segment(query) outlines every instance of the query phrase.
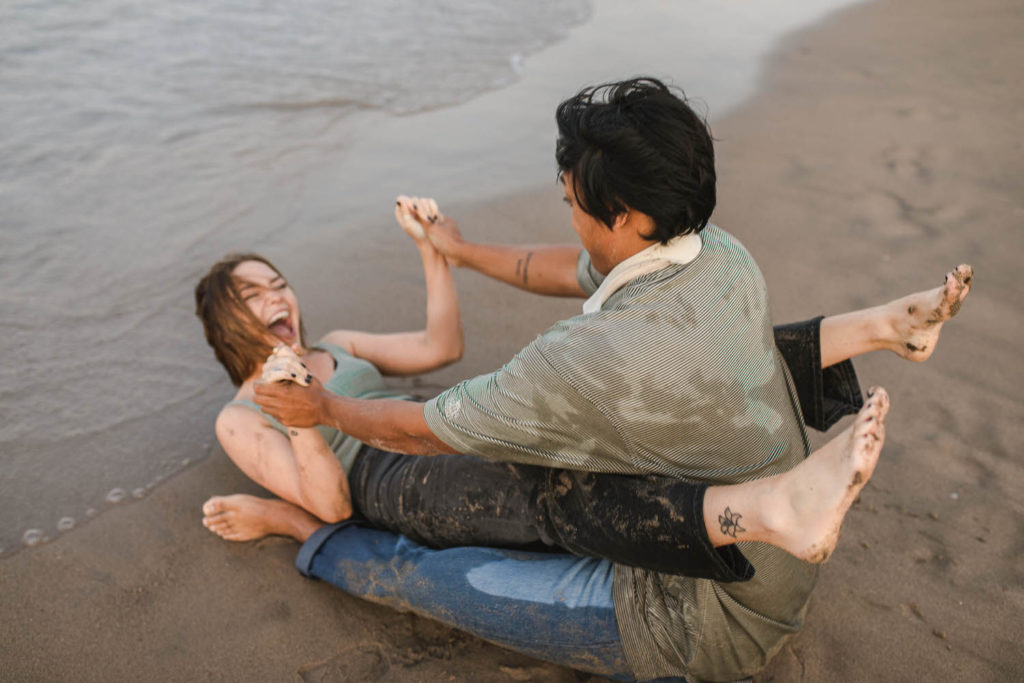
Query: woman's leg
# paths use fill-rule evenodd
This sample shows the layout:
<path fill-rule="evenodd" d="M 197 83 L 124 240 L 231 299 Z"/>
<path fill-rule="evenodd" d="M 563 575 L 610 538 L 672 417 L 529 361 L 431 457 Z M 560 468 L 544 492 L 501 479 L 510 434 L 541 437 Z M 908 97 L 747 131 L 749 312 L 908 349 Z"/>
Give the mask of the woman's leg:
<path fill-rule="evenodd" d="M 849 428 L 788 473 L 740 484 L 708 487 L 662 476 L 633 476 L 559 470 L 485 461 L 467 456 L 407 457 L 367 448 L 360 454 L 349 478 L 354 503 L 370 523 L 434 547 L 481 545 L 526 547 L 540 543 L 583 555 L 662 572 L 721 581 L 743 581 L 753 576 L 753 569 L 733 543 L 745 540 L 766 541 L 808 561 L 823 562 L 835 548 L 839 529 L 850 504 L 872 475 L 884 438 L 884 419 L 889 406 L 886 392 L 878 388 Z"/>
<path fill-rule="evenodd" d="M 473 547 L 434 550 L 390 532 L 345 523 L 323 527 L 304 543 L 295 564 L 304 575 L 320 578 L 357 597 L 428 617 L 499 645 L 544 660 L 605 676 L 631 678 L 620 642 L 612 597 L 613 565 L 607 561 L 568 555 Z"/>
<path fill-rule="evenodd" d="M 349 474 L 354 506 L 360 515 L 375 527 L 400 533 L 420 543 L 434 547 L 450 547 L 462 545 L 478 545 L 520 549 L 537 549 L 552 542 L 544 538 L 537 523 L 539 515 L 537 501 L 549 470 L 545 468 L 488 461 L 469 455 L 444 455 L 429 457 L 403 455 L 363 446 Z"/>
<path fill-rule="evenodd" d="M 579 472 L 486 461 L 477 457 L 457 455 L 426 457 L 397 455 L 366 447 L 359 455 L 349 478 L 355 508 L 373 526 L 404 535 L 420 543 L 437 548 L 473 545 L 523 549 L 554 548 L 653 570 L 721 581 L 747 580 L 753 575 L 753 568 L 732 545 L 716 550 L 707 537 L 703 516 L 704 486 L 666 477 Z"/>

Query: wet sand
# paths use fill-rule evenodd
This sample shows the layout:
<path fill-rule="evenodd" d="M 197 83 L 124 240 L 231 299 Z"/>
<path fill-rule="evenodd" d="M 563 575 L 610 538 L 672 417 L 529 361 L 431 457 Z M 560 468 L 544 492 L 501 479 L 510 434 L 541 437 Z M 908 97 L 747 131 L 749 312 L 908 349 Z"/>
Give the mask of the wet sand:
<path fill-rule="evenodd" d="M 1015 343 L 1024 336 L 1017 262 L 1024 251 L 1024 209 L 1019 188 L 1024 177 L 1024 88 L 1016 75 L 1024 58 L 1024 12 L 1011 0 L 939 1 L 908 0 L 856 6 L 785 42 L 768 65 L 761 94 L 715 124 L 721 184 L 716 222 L 739 237 L 762 265 L 777 322 L 869 305 L 936 284 L 958 262 L 975 265 L 975 288 L 928 363 L 917 366 L 883 353 L 856 362 L 863 385 L 884 384 L 892 396 L 887 442 L 877 472 L 848 517 L 838 549 L 823 571 L 804 627 L 759 677 L 759 681 L 1016 680 L 1024 675 L 1019 646 L 1024 606 L 1020 558 L 1024 542 L 1024 469 L 1016 453 L 1024 435 L 1024 368 Z M 575 673 L 503 650 L 423 620 L 353 599 L 293 571 L 295 544 L 282 538 L 243 544 L 224 543 L 200 526 L 200 505 L 210 494 L 259 491 L 219 452 L 136 503 L 126 505 L 47 545 L 1 561 L 0 680 L 241 680 L 576 681 Z M 381 330 L 416 326 L 422 319 L 421 281 L 413 250 L 396 227 L 323 257 L 343 259 L 345 280 L 363 284 L 337 292 L 339 270 L 308 269 L 300 293 L 310 321 Z M 545 301 L 459 272 L 468 347 L 463 362 L 425 378 L 398 383 L 428 394 L 459 379 L 497 367 L 550 322 L 578 311 L 578 301 Z M 526 242 L 570 241 L 571 233 L 555 186 L 544 177 L 536 189 L 483 204 L 445 207 L 472 238 Z"/>

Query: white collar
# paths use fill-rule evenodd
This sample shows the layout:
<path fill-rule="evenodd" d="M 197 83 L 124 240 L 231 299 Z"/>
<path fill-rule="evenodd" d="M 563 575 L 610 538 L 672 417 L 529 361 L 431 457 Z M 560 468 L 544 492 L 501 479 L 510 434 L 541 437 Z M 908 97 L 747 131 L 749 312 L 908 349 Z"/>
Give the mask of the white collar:
<path fill-rule="evenodd" d="M 701 250 L 702 242 L 698 233 L 690 233 L 673 238 L 666 244 L 657 243 L 644 249 L 616 265 L 603 281 L 596 291 L 583 305 L 583 312 L 587 314 L 599 311 L 606 300 L 621 288 L 636 278 L 674 264 L 685 265 L 693 261 Z"/>

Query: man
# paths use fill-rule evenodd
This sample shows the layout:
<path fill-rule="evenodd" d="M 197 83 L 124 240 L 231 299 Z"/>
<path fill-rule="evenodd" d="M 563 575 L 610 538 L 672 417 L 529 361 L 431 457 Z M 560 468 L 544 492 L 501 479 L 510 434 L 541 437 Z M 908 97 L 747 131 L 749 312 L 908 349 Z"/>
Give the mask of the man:
<path fill-rule="evenodd" d="M 497 372 L 463 382 L 423 405 L 404 401 L 358 401 L 295 386 L 258 386 L 257 402 L 287 425 L 329 424 L 379 449 L 423 455 L 458 452 L 494 459 L 584 471 L 663 474 L 708 483 L 740 483 L 791 470 L 809 451 L 795 395 L 773 340 L 764 282 L 752 258 L 734 238 L 707 222 L 716 203 L 713 144 L 704 123 L 681 98 L 655 79 L 637 79 L 584 90 L 559 106 L 557 159 L 572 223 L 584 247 L 513 248 L 465 243 L 454 224 L 430 206 L 417 207 L 432 241 L 452 261 L 538 293 L 589 297 L 583 315 L 557 323 Z M 757 573 L 746 583 L 720 583 L 583 560 L 553 565 L 545 557 L 499 551 L 465 562 L 463 555 L 478 548 L 431 552 L 405 545 L 400 537 L 326 528 L 310 537 L 300 554 L 299 566 L 356 594 L 423 613 L 521 651 L 600 673 L 646 679 L 677 674 L 726 681 L 756 673 L 801 625 L 817 567 L 765 544 L 740 544 Z M 550 641 L 565 636 L 564 622 L 580 625 L 582 646 L 565 656 L 551 654 Z M 857 436 L 880 441 L 884 394 L 858 428 Z M 719 517 L 726 533 L 743 522 L 728 509 Z M 530 606 L 546 610 L 541 620 L 533 619 Z M 409 577 L 424 578 L 427 591 Z"/>

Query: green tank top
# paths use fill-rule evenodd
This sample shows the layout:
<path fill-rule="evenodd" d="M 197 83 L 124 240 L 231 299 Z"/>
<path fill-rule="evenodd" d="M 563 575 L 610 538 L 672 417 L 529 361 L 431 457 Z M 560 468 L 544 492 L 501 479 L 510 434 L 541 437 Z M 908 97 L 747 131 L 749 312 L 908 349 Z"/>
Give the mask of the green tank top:
<path fill-rule="evenodd" d="M 354 357 L 342 348 L 334 344 L 320 343 L 312 347 L 330 353 L 335 363 L 335 371 L 324 384 L 325 388 L 336 395 L 361 399 L 392 398 L 407 399 L 411 397 L 391 391 L 385 386 L 383 377 L 373 364 L 365 360 Z M 349 471 L 359 450 L 363 446 L 362 442 L 334 428 L 323 425 L 316 427 L 338 459 L 346 473 Z M 225 405 L 243 405 L 257 412 L 268 421 L 271 426 L 287 436 L 287 428 L 264 411 L 254 401 L 246 399 L 236 399 Z"/>

